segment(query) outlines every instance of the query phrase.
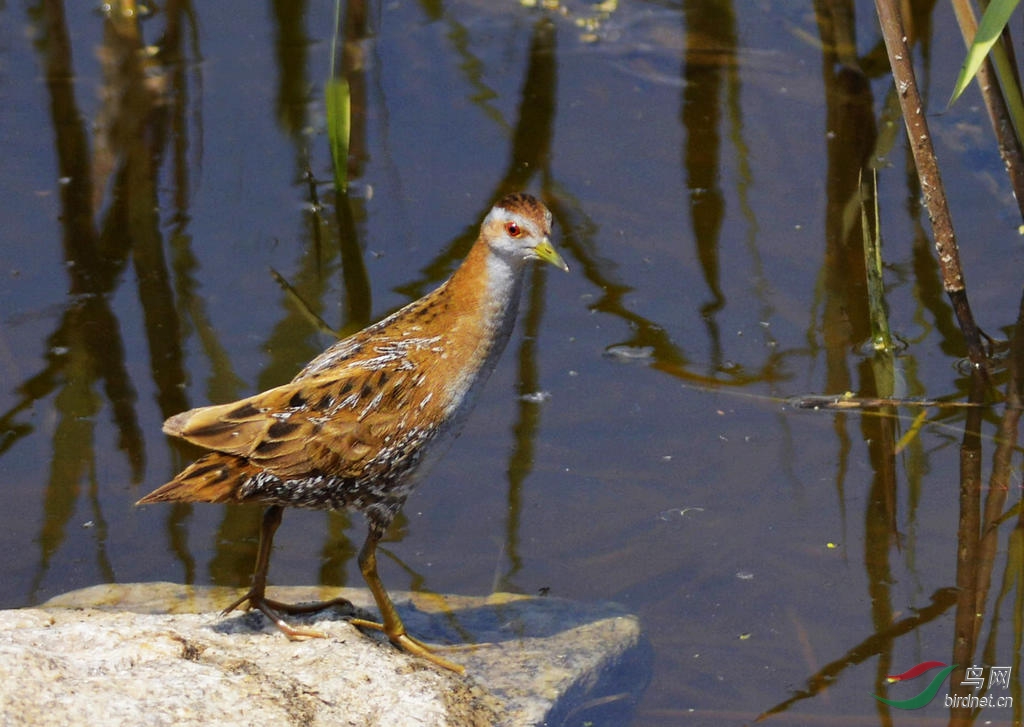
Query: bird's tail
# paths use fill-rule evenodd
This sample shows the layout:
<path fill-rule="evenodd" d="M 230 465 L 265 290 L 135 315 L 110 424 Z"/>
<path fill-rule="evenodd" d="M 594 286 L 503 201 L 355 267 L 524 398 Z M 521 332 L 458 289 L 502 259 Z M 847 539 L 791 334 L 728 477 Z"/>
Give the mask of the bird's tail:
<path fill-rule="evenodd" d="M 180 473 L 171 481 L 150 493 L 138 501 L 135 505 L 140 505 L 161 502 L 204 502 L 217 503 L 242 501 L 239 492 L 243 484 L 259 470 L 242 457 L 216 452 L 212 452 L 200 458 Z"/>

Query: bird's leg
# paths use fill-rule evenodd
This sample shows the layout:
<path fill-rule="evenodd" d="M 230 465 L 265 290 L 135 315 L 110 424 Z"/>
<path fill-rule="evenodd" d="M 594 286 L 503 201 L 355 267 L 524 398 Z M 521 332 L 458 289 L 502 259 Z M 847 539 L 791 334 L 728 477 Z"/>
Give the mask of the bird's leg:
<path fill-rule="evenodd" d="M 383 535 L 383 528 L 375 524 L 371 524 L 367 538 L 358 555 L 358 561 L 361 572 L 374 598 L 381 615 L 382 623 L 353 618 L 349 621 L 357 626 L 379 630 L 386 634 L 391 642 L 408 653 L 422 657 L 442 667 L 460 674 L 464 673 L 464 667 L 441 657 L 432 652 L 427 645 L 406 633 L 404 625 L 377 572 L 376 557 L 377 544 Z"/>
<path fill-rule="evenodd" d="M 279 612 L 294 614 L 315 612 L 337 605 L 351 605 L 349 601 L 341 598 L 309 604 L 288 604 L 266 598 L 265 593 L 273 537 L 282 520 L 283 507 L 273 504 L 265 511 L 262 522 L 257 557 L 250 588 L 247 593 L 223 610 L 224 615 L 245 604 L 247 610 L 254 607 L 258 609 L 291 639 L 307 638 L 325 638 L 326 634 L 315 630 L 292 627 L 283 620 Z"/>

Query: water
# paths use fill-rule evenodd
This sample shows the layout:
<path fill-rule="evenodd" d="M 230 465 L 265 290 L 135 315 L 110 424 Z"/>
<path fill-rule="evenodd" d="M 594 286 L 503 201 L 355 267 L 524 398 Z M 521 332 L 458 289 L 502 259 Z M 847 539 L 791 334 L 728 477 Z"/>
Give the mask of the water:
<path fill-rule="evenodd" d="M 172 476 L 197 453 L 162 436 L 160 421 L 181 409 L 242 396 L 285 381 L 332 340 L 295 302 L 298 297 L 331 328 L 353 330 L 432 288 L 458 264 L 492 200 L 518 186 L 542 195 L 556 216 L 556 242 L 573 271 L 536 270 L 516 334 L 459 440 L 409 503 L 381 550 L 382 577 L 390 588 L 481 594 L 497 589 L 621 603 L 641 617 L 654 653 L 651 683 L 630 713 L 633 725 L 741 724 L 777 708 L 776 724 L 889 724 L 951 717 L 941 701 L 964 677 L 956 671 L 932 704 L 913 712 L 885 708 L 869 695 L 912 698 L 929 677 L 887 686 L 883 678 L 930 659 L 954 664 L 970 593 L 979 595 L 975 666 L 1014 666 L 1005 695 L 1020 697 L 1017 515 L 1020 458 L 995 458 L 1003 406 L 984 409 L 979 440 L 982 495 L 994 514 L 1010 511 L 985 541 L 961 532 L 961 453 L 966 410 L 931 408 L 920 432 L 895 454 L 919 409 L 908 407 L 861 412 L 797 410 L 790 397 L 813 394 L 966 399 L 965 350 L 941 284 L 892 102 L 872 4 L 851 4 L 845 25 L 792 2 L 570 3 L 557 10 L 470 2 L 373 4 L 348 16 L 344 54 L 353 108 L 348 199 L 334 195 L 324 98 L 335 9 L 330 4 L 163 3 L 140 23 L 116 23 L 85 2 L 0 8 L 0 280 L 0 523 L 0 606 L 17 608 L 92 583 L 164 580 L 244 586 L 255 554 L 259 509 L 215 506 L 133 508 L 133 501 Z M 976 318 L 994 337 L 1010 336 L 1018 311 L 1021 223 L 975 90 L 944 113 L 962 43 L 947 7 L 918 10 L 929 41 L 925 92 Z M 365 527 L 355 515 L 288 512 L 275 542 L 272 584 L 360 584 L 355 558 Z M 889 359 L 873 355 L 856 195 L 864 164 L 877 168 L 886 303 L 901 350 Z M 981 709 L 986 724 L 1020 719 L 1020 709 Z M 1007 389 L 1008 367 L 995 367 L 993 398 Z M 1008 474 L 1004 501 L 988 486 L 991 474 Z M 578 722 L 612 719 L 597 709 Z"/>

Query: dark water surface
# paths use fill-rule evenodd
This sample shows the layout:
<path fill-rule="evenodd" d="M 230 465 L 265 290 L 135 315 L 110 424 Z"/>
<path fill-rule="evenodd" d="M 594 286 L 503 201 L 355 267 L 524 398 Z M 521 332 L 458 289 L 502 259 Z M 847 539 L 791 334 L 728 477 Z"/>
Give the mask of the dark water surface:
<path fill-rule="evenodd" d="M 331 63 L 334 6 L 329 3 L 161 2 L 143 22 L 115 21 L 90 2 L 0 4 L 0 606 L 17 608 L 95 583 L 158 580 L 246 586 L 255 552 L 259 509 L 216 506 L 132 507 L 196 455 L 160 434 L 161 420 L 185 408 L 239 397 L 284 382 L 329 342 L 271 276 L 275 269 L 330 326 L 353 330 L 427 291 L 455 268 L 494 198 L 516 187 L 540 193 L 556 215 L 556 241 L 573 271 L 536 270 L 513 340 L 459 440 L 411 500 L 383 546 L 381 573 L 389 588 L 484 594 L 499 589 L 621 603 L 641 617 L 653 652 L 650 683 L 637 704 L 573 715 L 573 724 L 741 724 L 777 708 L 776 724 L 1005 724 L 1022 716 L 1020 653 L 1024 632 L 1020 456 L 1002 402 L 978 411 L 980 438 L 964 440 L 967 410 L 931 408 L 920 432 L 898 448 L 919 408 L 874 408 L 869 413 L 796 410 L 788 398 L 814 393 L 966 400 L 965 348 L 941 284 L 871 3 L 576 2 L 549 11 L 506 2 L 353 3 L 341 16 L 346 42 L 336 53 L 352 93 L 349 197 L 334 194 L 324 92 Z M 944 113 L 963 45 L 947 4 L 916 3 L 917 53 L 976 318 L 996 338 L 1013 336 L 1022 278 L 1020 220 L 975 90 Z M 362 585 L 354 556 L 365 530 L 357 515 L 288 512 L 277 538 L 272 583 Z M 859 173 L 877 167 L 886 302 L 899 353 L 873 354 L 858 198 Z M 983 668 L 983 694 L 1014 699 L 1014 707 L 952 712 L 942 704 L 966 676 L 955 671 L 930 704 L 912 712 L 883 706 L 871 694 L 910 699 L 938 672 L 890 686 L 884 679 L 927 660 Z M 995 365 L 990 400 L 1002 399 L 1011 383 L 1011 358 Z M 1007 685 L 988 686 L 993 667 L 1011 667 Z M 977 465 L 980 480 L 962 479 L 960 462 Z"/>

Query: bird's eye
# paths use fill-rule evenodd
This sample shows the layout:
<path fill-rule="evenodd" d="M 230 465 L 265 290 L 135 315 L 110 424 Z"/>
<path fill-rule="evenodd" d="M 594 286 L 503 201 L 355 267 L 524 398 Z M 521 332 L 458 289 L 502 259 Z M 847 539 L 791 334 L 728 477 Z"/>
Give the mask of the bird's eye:
<path fill-rule="evenodd" d="M 506 223 L 505 228 L 508 235 L 514 238 L 521 236 L 522 230 L 516 222 L 510 221 Z"/>

